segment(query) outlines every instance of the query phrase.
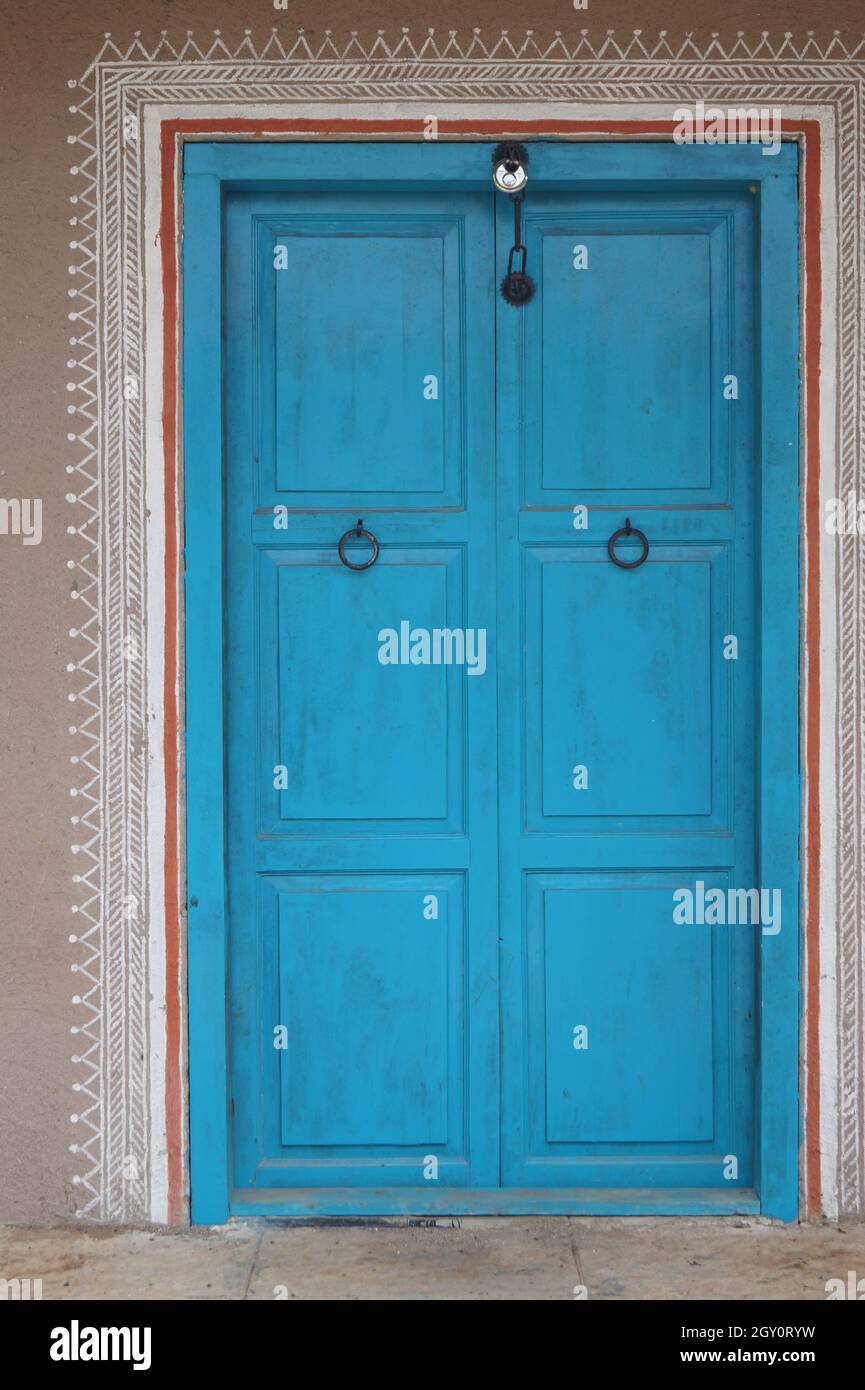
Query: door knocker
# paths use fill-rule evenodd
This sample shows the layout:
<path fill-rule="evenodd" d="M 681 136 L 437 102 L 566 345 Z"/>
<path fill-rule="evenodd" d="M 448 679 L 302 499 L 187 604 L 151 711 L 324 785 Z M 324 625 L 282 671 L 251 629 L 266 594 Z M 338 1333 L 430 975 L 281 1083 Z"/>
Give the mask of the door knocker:
<path fill-rule="evenodd" d="M 343 565 L 352 570 L 359 571 L 364 570 L 372 566 L 378 557 L 379 551 L 379 544 L 375 536 L 369 531 L 364 529 L 362 520 L 358 519 L 356 527 L 347 531 L 340 539 L 338 545 L 339 557 Z M 364 562 L 355 563 L 348 559 L 345 552 L 345 544 L 349 539 L 365 537 L 372 544 L 372 553 Z"/>
<path fill-rule="evenodd" d="M 496 147 L 493 154 L 493 181 L 496 188 L 510 196 L 514 209 L 514 243 L 509 254 L 507 273 L 501 281 L 500 292 L 505 301 L 513 307 L 524 305 L 532 299 L 535 291 L 534 281 L 526 272 L 527 248 L 522 244 L 521 231 L 521 207 L 528 178 L 528 153 L 524 145 L 514 142 L 504 142 Z M 518 269 L 513 268 L 515 257 L 520 257 L 520 265 Z"/>
<path fill-rule="evenodd" d="M 609 557 L 617 566 L 625 569 L 632 570 L 642 565 L 648 557 L 650 547 L 648 539 L 642 531 L 631 526 L 630 519 L 626 518 L 625 526 L 615 531 L 608 541 L 607 549 Z M 620 537 L 628 537 L 631 536 L 635 537 L 642 543 L 642 552 L 634 561 L 626 561 L 618 557 L 615 550 L 616 544 Z"/>

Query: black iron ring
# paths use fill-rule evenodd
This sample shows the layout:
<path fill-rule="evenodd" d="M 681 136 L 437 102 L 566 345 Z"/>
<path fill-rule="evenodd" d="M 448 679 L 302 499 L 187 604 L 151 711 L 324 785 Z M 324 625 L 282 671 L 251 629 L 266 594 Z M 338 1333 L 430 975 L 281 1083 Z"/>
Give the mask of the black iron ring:
<path fill-rule="evenodd" d="M 649 542 L 645 534 L 637 528 L 632 528 L 628 517 L 624 526 L 612 534 L 608 542 L 607 548 L 609 557 L 618 567 L 631 570 L 641 566 L 647 559 L 650 547 Z M 642 543 L 642 552 L 634 561 L 626 561 L 619 558 L 615 551 L 616 544 L 620 537 L 634 536 Z"/>
<path fill-rule="evenodd" d="M 369 531 L 363 528 L 362 522 L 358 521 L 357 526 L 347 531 L 340 539 L 338 545 L 339 558 L 344 565 L 352 570 L 359 571 L 364 570 L 372 566 L 378 557 L 379 551 L 379 544 L 375 536 Z M 345 544 L 348 539 L 366 537 L 372 544 L 372 552 L 368 559 L 360 563 L 355 563 L 348 559 L 345 552 Z"/>

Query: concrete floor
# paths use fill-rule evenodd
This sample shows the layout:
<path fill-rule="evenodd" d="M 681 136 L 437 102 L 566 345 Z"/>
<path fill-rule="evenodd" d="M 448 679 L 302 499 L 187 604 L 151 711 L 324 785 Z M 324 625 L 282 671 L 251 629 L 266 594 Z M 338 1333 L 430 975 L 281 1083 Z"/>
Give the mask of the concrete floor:
<path fill-rule="evenodd" d="M 577 1286 L 584 1286 L 589 1300 L 771 1299 L 825 1300 L 827 1279 L 865 1278 L 865 1226 L 782 1227 L 750 1218 L 463 1218 L 434 1225 L 258 1222 L 194 1230 L 0 1227 L 0 1278 L 41 1279 L 43 1300 L 105 1299 L 234 1300 L 573 1300 Z"/>

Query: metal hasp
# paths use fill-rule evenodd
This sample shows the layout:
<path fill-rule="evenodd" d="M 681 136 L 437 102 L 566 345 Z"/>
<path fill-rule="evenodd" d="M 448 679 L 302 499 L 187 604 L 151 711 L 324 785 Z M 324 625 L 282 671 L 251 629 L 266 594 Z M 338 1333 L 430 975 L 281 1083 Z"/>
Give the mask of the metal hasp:
<path fill-rule="evenodd" d="M 503 142 L 497 146 L 493 153 L 493 182 L 497 189 L 508 194 L 514 206 L 514 243 L 509 254 L 508 270 L 500 285 L 500 291 L 505 301 L 513 307 L 518 307 L 527 303 L 534 297 L 535 284 L 526 271 L 527 249 L 522 243 L 521 232 L 521 205 L 528 179 L 528 153 L 524 145 L 514 142 Z M 513 266 L 515 256 L 520 257 L 520 268 L 514 271 Z"/>

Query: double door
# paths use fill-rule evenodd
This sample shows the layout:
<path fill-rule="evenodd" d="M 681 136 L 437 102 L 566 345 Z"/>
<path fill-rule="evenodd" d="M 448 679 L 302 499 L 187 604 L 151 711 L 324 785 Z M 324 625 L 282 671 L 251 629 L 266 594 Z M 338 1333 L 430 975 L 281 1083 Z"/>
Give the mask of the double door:
<path fill-rule="evenodd" d="M 740 889 L 759 891 L 759 381 L 755 197 L 744 183 L 530 181 L 521 219 L 535 298 L 515 309 L 497 293 L 514 233 L 512 204 L 488 184 L 488 146 L 293 146 L 283 151 L 293 177 L 227 186 L 222 201 L 224 799 L 228 1001 L 229 1181 L 240 1209 L 349 1211 L 537 1209 L 564 1210 L 584 1195 L 663 1191 L 753 1196 L 758 1148 L 759 959 L 767 922 L 727 921 Z M 483 179 L 459 177 L 475 160 Z"/>

